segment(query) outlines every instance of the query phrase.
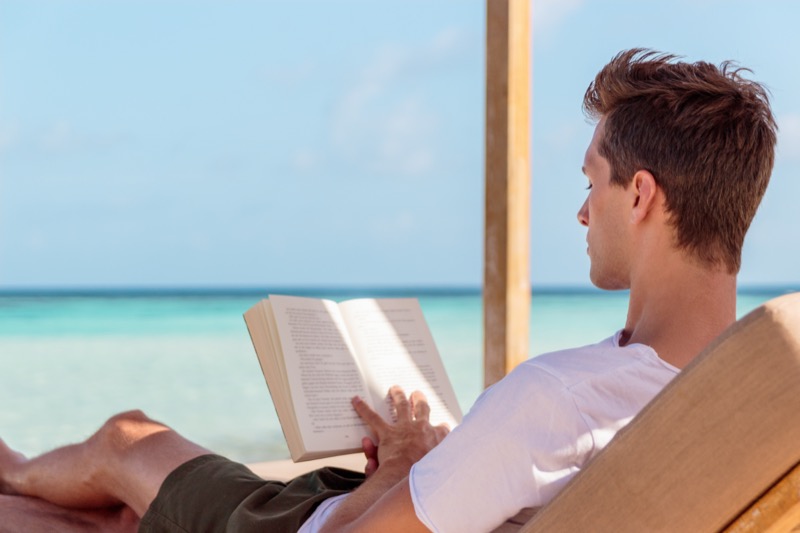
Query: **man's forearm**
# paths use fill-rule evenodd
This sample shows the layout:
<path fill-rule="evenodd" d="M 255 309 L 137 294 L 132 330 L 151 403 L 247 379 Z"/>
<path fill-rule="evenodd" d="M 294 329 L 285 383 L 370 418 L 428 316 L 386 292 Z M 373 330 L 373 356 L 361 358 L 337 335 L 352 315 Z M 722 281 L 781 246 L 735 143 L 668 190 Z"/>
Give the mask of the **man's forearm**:
<path fill-rule="evenodd" d="M 325 523 L 321 532 L 341 532 L 354 531 L 353 526 L 354 522 L 366 514 L 369 509 L 384 495 L 401 482 L 406 483 L 411 464 L 384 464 L 356 490 L 344 500 L 337 510 Z"/>

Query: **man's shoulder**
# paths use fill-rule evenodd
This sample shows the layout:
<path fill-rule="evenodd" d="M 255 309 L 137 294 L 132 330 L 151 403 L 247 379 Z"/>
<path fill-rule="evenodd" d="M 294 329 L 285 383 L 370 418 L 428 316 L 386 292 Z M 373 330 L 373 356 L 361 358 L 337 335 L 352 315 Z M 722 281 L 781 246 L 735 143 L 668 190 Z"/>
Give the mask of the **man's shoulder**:
<path fill-rule="evenodd" d="M 667 370 L 653 349 L 648 346 L 639 344 L 618 346 L 618 333 L 606 339 L 593 344 L 546 353 L 530 359 L 520 365 L 520 372 L 533 372 L 549 374 L 568 389 L 588 380 L 595 380 L 604 376 L 608 377 L 633 371 L 637 372 L 642 368 L 651 367 L 655 371 Z"/>

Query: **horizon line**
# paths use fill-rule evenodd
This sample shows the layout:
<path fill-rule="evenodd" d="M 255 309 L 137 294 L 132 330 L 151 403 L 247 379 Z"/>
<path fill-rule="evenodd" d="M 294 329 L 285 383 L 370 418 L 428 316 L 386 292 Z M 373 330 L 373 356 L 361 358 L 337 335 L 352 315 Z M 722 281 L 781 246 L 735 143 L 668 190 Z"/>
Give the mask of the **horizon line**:
<path fill-rule="evenodd" d="M 481 295 L 482 285 L 455 284 L 451 285 L 438 284 L 370 285 L 290 285 L 261 286 L 213 285 L 204 286 L 182 285 L 50 286 L 0 287 L 0 297 L 17 296 L 193 296 L 239 296 L 281 294 L 314 295 L 372 296 L 376 294 L 393 295 Z M 628 291 L 605 291 L 588 284 L 545 284 L 533 284 L 531 290 L 533 296 L 537 293 L 597 293 L 622 294 Z M 737 286 L 737 293 L 787 293 L 800 291 L 800 283 L 772 284 L 753 283 Z"/>

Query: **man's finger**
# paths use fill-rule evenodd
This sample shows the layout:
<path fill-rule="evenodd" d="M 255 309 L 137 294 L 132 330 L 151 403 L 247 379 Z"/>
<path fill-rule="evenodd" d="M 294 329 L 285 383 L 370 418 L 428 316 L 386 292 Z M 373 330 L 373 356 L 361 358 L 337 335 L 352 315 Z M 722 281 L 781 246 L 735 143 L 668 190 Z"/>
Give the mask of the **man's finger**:
<path fill-rule="evenodd" d="M 421 391 L 414 391 L 411 395 L 410 399 L 413 413 L 415 420 L 422 420 L 426 421 L 429 419 L 430 409 L 429 405 L 425 396 Z"/>
<path fill-rule="evenodd" d="M 389 390 L 389 395 L 393 406 L 394 406 L 398 421 L 405 420 L 411 420 L 412 418 L 411 406 L 404 392 L 401 387 L 394 385 Z"/>
<path fill-rule="evenodd" d="M 368 405 L 359 397 L 357 396 L 352 399 L 352 404 L 359 417 L 365 422 L 377 433 L 386 426 L 386 422 Z"/>
<path fill-rule="evenodd" d="M 362 448 L 366 459 L 365 474 L 368 477 L 372 475 L 377 469 L 379 465 L 378 458 L 378 448 L 374 442 L 368 437 L 362 437 Z"/>

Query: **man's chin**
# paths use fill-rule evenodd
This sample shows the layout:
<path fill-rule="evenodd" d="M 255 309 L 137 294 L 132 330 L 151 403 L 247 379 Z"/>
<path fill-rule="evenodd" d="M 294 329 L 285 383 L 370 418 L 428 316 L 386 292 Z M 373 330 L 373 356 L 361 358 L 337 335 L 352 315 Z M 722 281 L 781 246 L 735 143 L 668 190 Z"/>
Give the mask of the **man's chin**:
<path fill-rule="evenodd" d="M 626 290 L 630 288 L 630 283 L 618 277 L 603 275 L 590 270 L 590 280 L 593 285 L 599 289 L 604 290 L 611 291 Z"/>

